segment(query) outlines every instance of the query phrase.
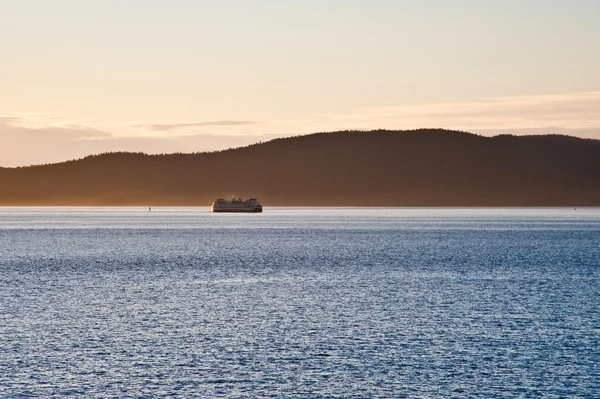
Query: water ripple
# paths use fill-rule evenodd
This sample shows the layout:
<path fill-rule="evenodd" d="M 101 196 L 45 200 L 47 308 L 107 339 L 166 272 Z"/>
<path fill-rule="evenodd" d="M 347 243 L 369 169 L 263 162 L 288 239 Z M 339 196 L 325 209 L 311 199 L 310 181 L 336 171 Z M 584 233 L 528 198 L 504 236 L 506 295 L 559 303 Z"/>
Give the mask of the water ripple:
<path fill-rule="evenodd" d="M 560 210 L 509 211 L 453 210 L 416 211 L 320 210 L 289 210 L 261 219 L 242 216 L 218 219 L 188 211 L 165 212 L 154 225 L 147 214 L 122 208 L 113 212 L 93 210 L 13 210 L 9 216 L 0 213 L 0 396 L 8 398 L 51 397 L 187 398 L 192 397 L 434 398 L 507 397 L 595 397 L 600 391 L 600 212 L 591 210 L 571 218 Z M 57 228 L 43 227 L 64 216 L 69 218 Z"/>

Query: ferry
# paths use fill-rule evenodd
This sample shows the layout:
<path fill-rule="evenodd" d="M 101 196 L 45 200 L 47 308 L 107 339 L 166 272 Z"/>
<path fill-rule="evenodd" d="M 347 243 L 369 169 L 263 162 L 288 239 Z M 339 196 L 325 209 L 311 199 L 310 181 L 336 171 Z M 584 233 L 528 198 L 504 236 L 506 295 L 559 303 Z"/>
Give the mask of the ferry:
<path fill-rule="evenodd" d="M 211 207 L 211 212 L 262 212 L 262 206 L 259 201 L 255 198 L 249 198 L 248 200 L 244 200 L 241 198 L 233 198 L 226 200 L 222 198 L 217 198 L 213 203 Z"/>

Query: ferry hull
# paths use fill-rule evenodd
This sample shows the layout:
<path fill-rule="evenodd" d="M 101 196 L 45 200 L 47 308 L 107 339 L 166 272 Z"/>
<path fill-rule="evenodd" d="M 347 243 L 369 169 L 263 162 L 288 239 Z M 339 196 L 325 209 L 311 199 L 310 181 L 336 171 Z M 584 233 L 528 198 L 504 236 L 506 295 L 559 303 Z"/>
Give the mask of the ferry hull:
<path fill-rule="evenodd" d="M 255 209 L 214 209 L 214 208 L 210 210 L 214 213 L 259 213 L 263 212 L 261 208 Z"/>

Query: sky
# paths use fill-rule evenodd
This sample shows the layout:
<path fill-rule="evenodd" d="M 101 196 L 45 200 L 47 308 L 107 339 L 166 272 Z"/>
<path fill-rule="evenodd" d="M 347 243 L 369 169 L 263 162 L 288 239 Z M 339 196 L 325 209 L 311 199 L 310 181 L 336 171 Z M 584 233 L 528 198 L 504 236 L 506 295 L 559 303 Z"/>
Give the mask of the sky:
<path fill-rule="evenodd" d="M 600 0 L 288 0 L 220 0 L 127 0 L 0 0 L 0 166 L 19 166 L 62 161 L 109 151 L 141 151 L 151 153 L 190 152 L 224 149 L 287 136 L 348 129 L 378 129 L 449 128 L 484 134 L 564 134 L 600 140 Z"/>

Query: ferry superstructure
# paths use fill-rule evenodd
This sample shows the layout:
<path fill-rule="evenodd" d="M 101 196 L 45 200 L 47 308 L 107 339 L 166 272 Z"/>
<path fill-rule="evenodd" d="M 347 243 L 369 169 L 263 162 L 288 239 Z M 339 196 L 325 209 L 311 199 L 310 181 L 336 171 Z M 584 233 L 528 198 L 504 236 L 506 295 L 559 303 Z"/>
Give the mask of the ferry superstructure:
<path fill-rule="evenodd" d="M 259 201 L 255 198 L 249 198 L 248 200 L 244 200 L 241 198 L 232 198 L 228 200 L 221 198 L 217 198 L 213 203 L 211 207 L 211 212 L 243 212 L 258 213 L 263 211 L 262 206 Z"/>

